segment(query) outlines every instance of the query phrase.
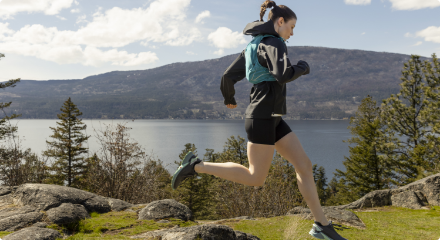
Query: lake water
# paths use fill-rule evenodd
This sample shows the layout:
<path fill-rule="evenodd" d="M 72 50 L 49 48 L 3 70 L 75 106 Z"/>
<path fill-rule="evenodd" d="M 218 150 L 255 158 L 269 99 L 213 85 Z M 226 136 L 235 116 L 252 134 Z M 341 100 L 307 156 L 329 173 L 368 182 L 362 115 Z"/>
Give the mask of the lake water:
<path fill-rule="evenodd" d="M 132 128 L 129 132 L 132 138 L 136 140 L 145 150 L 163 161 L 165 165 L 170 164 L 167 168 L 172 174 L 177 167 L 173 163 L 184 148 L 185 143 L 194 143 L 198 150 L 198 155 L 203 157 L 206 148 L 210 148 L 218 152 L 222 151 L 227 138 L 232 135 L 247 138 L 244 126 L 244 120 L 134 120 L 96 120 L 84 119 L 83 121 L 87 126 L 87 134 L 92 136 L 88 143 L 91 152 L 96 151 L 99 147 L 95 137 L 93 129 L 105 128 L 101 125 L 127 121 L 127 126 Z M 285 120 L 298 137 L 302 145 L 313 164 L 317 164 L 325 168 L 328 180 L 332 179 L 335 169 L 345 170 L 343 163 L 345 156 L 349 156 L 348 143 L 341 142 L 351 137 L 347 127 L 350 121 L 337 121 L 325 120 L 317 121 Z M 56 127 L 56 119 L 47 120 L 22 119 L 10 121 L 17 124 L 19 137 L 23 140 L 22 145 L 27 148 L 31 148 L 35 152 L 39 154 L 46 149 L 46 140 L 50 140 L 52 130 L 48 127 Z"/>

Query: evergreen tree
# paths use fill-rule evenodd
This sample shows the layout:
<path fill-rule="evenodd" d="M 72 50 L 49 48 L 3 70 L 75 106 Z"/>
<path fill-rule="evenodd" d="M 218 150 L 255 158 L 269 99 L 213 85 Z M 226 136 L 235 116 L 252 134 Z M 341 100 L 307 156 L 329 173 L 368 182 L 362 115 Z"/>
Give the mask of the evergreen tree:
<path fill-rule="evenodd" d="M 404 185 L 414 181 L 419 177 L 420 173 L 424 174 L 426 170 L 431 168 L 430 163 L 437 161 L 435 154 L 431 154 L 436 146 L 440 143 L 438 136 L 435 135 L 438 124 L 435 119 L 438 119 L 438 111 L 439 101 L 438 90 L 440 82 L 433 69 L 428 61 L 422 62 L 417 55 L 411 55 L 411 58 L 404 66 L 402 73 L 400 93 L 391 95 L 390 98 L 383 100 L 382 106 L 383 110 L 382 118 L 390 130 L 390 138 L 395 140 L 390 143 L 391 147 L 389 149 L 392 153 L 391 163 L 395 171 L 395 178 L 393 182 L 397 185 Z M 439 64 L 433 53 L 434 62 L 438 75 L 439 71 Z M 393 137 L 394 133 L 398 134 L 399 138 Z"/>
<path fill-rule="evenodd" d="M 215 208 L 214 195 L 212 192 L 212 185 L 214 181 L 214 178 L 207 174 L 199 173 L 199 177 L 190 177 L 182 182 L 177 190 L 179 197 L 188 207 L 193 213 L 195 219 L 211 219 L 216 218 L 215 213 Z M 185 155 L 191 150 L 197 157 L 197 149 L 195 145 L 190 143 L 187 143 L 179 156 L 180 159 L 184 159 Z M 204 159 L 213 159 L 213 151 L 209 151 L 204 155 Z M 181 162 L 174 162 L 180 166 Z"/>
<path fill-rule="evenodd" d="M 85 144 L 89 137 L 82 132 L 86 129 L 86 125 L 81 121 L 83 120 L 77 117 L 83 115 L 69 97 L 64 103 L 61 109 L 62 113 L 56 115 L 60 120 L 57 124 L 57 128 L 50 127 L 54 134 L 50 136 L 54 141 L 46 141 L 48 145 L 48 150 L 44 151 L 44 155 L 56 159 L 51 169 L 53 173 L 51 176 L 51 182 L 57 184 L 64 185 L 64 182 L 67 181 L 67 186 L 80 187 L 82 178 L 84 174 L 86 165 L 85 163 L 84 156 L 88 151 L 88 149 Z"/>
<path fill-rule="evenodd" d="M 350 157 L 345 157 L 344 165 L 347 171 L 336 170 L 335 176 L 340 179 L 339 194 L 348 195 L 341 198 L 350 201 L 355 200 L 372 191 L 390 187 L 390 183 L 392 175 L 392 169 L 389 163 L 389 159 L 386 155 L 382 154 L 380 146 L 386 138 L 384 132 L 384 124 L 381 120 L 380 115 L 380 110 L 375 101 L 368 95 L 361 103 L 354 117 L 350 118 L 350 124 L 348 128 L 353 136 L 350 140 L 344 141 L 356 146 L 349 146 Z"/>
<path fill-rule="evenodd" d="M 440 63 L 435 53 L 432 55 L 433 65 L 426 60 L 425 59 L 424 66 L 425 71 L 424 73 L 427 85 L 424 91 L 426 98 L 427 107 L 419 113 L 421 122 L 427 123 L 432 133 L 426 136 L 427 140 L 426 162 L 424 170 L 427 172 L 421 171 L 418 178 L 422 178 L 426 176 L 440 172 L 440 143 L 439 139 L 440 133 Z"/>
<path fill-rule="evenodd" d="M 313 167 L 313 171 L 314 181 L 315 181 L 319 199 L 320 199 L 322 205 L 324 205 L 327 199 L 327 194 L 326 190 L 327 184 L 327 178 L 325 175 L 325 171 L 324 167 L 320 166 L 319 169 L 317 164 L 314 164 Z"/>
<path fill-rule="evenodd" d="M 12 103 L 13 102 L 10 102 L 6 103 L 0 103 L 0 109 L 2 113 L 0 114 L 4 115 L 2 119 L 0 119 L 0 140 L 4 138 L 4 137 L 12 134 L 16 132 L 17 128 L 16 126 L 12 126 L 8 123 L 10 119 L 16 118 L 21 116 L 21 114 L 17 115 L 18 114 L 13 114 L 9 116 L 6 114 L 5 109 L 9 107 Z M 19 82 L 20 78 L 16 79 L 12 79 L 0 84 L 0 89 L 4 89 L 10 87 L 15 87 L 16 85 L 15 84 Z M 4 54 L 0 53 L 0 59 L 5 56 Z"/>

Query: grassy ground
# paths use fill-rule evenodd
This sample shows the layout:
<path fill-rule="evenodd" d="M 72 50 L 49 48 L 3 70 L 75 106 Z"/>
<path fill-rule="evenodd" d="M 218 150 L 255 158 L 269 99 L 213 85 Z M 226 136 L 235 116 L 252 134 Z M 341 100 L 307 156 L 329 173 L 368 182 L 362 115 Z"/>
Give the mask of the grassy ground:
<path fill-rule="evenodd" d="M 366 231 L 344 226 L 345 230 L 339 231 L 341 235 L 349 239 L 369 240 L 373 239 L 377 240 L 386 239 L 399 239 L 436 240 L 440 239 L 440 207 L 436 207 L 429 210 L 414 210 L 392 207 L 383 207 L 355 213 L 364 221 L 367 227 Z M 186 227 L 206 223 L 211 221 L 184 222 L 176 219 L 170 219 L 172 223 L 160 223 L 150 220 L 137 220 L 137 214 L 134 212 L 122 212 L 112 212 L 104 214 L 92 213 L 92 217 L 70 226 L 62 226 L 52 225 L 49 227 L 61 231 L 69 229 L 75 233 L 68 240 L 85 239 L 129 239 L 129 236 L 136 235 L 148 231 L 166 228 L 170 228 L 176 225 L 182 227 Z M 306 220 L 293 216 L 280 216 L 271 218 L 260 218 L 257 220 L 230 220 L 217 223 L 232 227 L 233 229 L 253 234 L 263 240 L 269 240 L 314 239 L 308 234 L 314 221 Z M 7 232 L 0 232 L 0 238 L 8 234 Z"/>

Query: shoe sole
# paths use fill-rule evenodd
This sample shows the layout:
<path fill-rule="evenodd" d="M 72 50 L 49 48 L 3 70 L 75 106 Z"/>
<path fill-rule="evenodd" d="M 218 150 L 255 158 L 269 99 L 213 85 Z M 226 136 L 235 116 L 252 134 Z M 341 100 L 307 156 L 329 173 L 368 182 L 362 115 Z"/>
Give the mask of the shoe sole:
<path fill-rule="evenodd" d="M 314 237 L 320 239 L 325 239 L 323 235 L 321 233 L 317 232 L 316 233 L 313 229 L 311 230 L 310 230 L 309 234 Z"/>
<path fill-rule="evenodd" d="M 172 183 L 171 183 L 173 191 L 174 190 L 176 189 L 174 183 L 175 185 L 175 179 L 176 181 L 177 177 L 184 167 L 185 168 L 190 162 L 190 160 L 194 157 L 192 156 L 196 157 L 195 156 L 191 151 L 187 153 L 182 162 L 182 163 L 176 171 L 173 176 Z"/>
<path fill-rule="evenodd" d="M 316 232 L 312 227 L 312 230 L 310 230 L 309 234 L 314 237 L 319 239 L 332 240 L 333 240 L 333 239 L 329 237 L 325 234 L 321 232 Z M 318 229 L 322 230 L 320 227 L 315 224 L 312 225 L 314 226 Z"/>

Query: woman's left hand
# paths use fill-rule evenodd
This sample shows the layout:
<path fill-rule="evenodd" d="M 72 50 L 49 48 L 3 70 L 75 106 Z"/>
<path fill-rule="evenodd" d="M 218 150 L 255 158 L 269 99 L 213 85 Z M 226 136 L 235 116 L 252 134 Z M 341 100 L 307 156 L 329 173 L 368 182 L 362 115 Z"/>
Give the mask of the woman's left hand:
<path fill-rule="evenodd" d="M 237 106 L 238 105 L 229 104 L 225 106 L 227 106 L 227 108 L 232 109 L 236 108 Z"/>

